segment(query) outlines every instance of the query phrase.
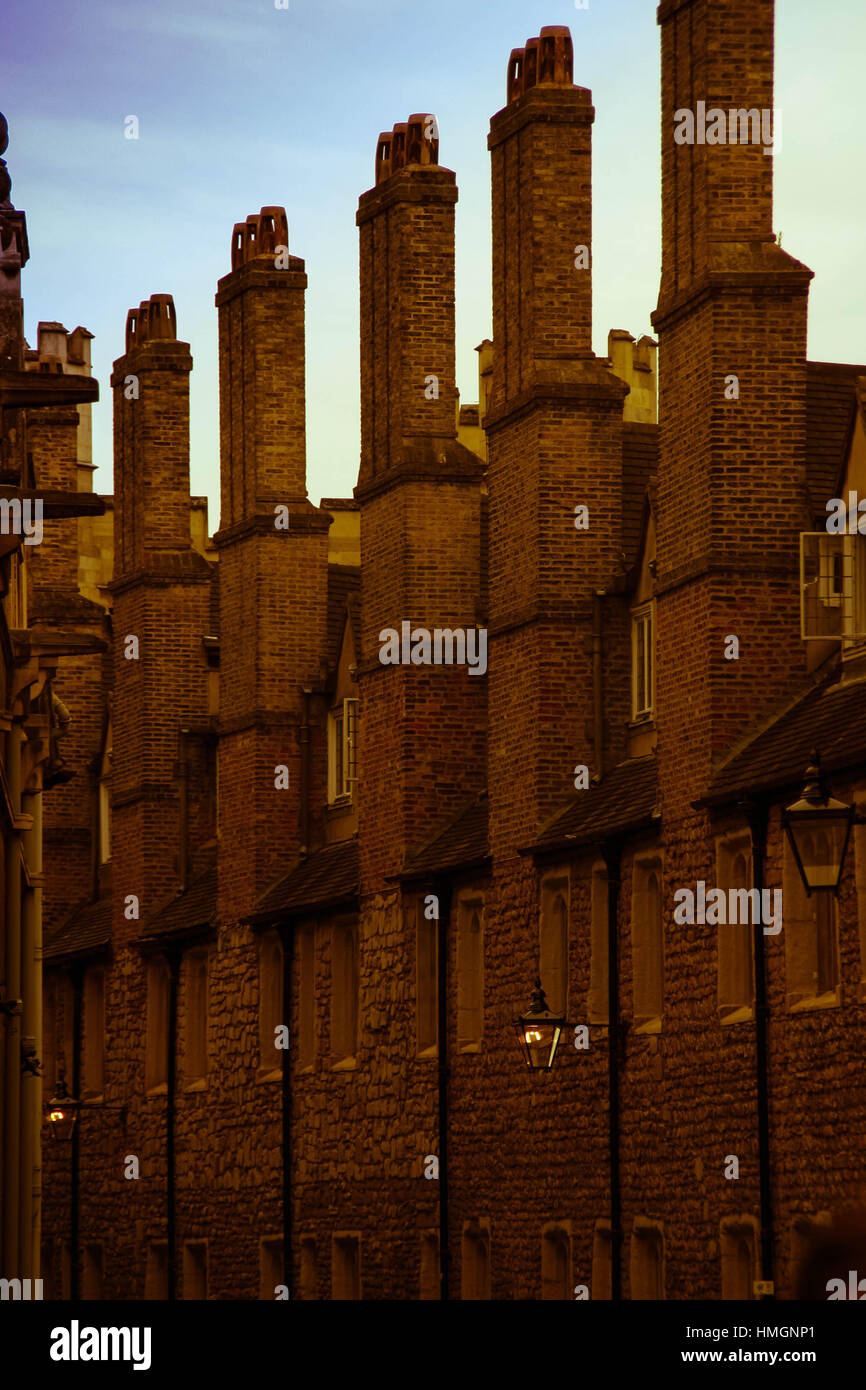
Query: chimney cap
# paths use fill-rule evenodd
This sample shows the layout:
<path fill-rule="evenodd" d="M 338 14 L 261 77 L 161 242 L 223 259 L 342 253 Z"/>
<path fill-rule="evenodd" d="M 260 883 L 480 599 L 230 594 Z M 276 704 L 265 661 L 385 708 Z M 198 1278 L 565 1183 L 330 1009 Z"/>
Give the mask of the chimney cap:
<path fill-rule="evenodd" d="M 515 102 L 529 90 L 537 85 L 573 87 L 573 45 L 570 31 L 567 26 L 553 25 L 542 27 L 539 36 L 529 39 L 524 48 L 512 50 L 509 60 L 507 74 L 507 100 L 509 104 Z"/>
<path fill-rule="evenodd" d="M 377 141 L 375 167 L 375 181 L 377 185 L 388 179 L 391 175 L 408 166 L 439 166 L 439 131 L 437 119 L 431 112 L 410 114 L 408 121 L 395 124 L 390 132 L 381 132 Z"/>
<path fill-rule="evenodd" d="M 273 258 L 279 247 L 288 251 L 288 228 L 285 208 L 280 205 L 269 205 L 261 208 L 259 212 L 248 215 L 245 221 L 237 223 L 233 227 L 231 245 L 231 270 L 236 270 L 261 255 Z"/>

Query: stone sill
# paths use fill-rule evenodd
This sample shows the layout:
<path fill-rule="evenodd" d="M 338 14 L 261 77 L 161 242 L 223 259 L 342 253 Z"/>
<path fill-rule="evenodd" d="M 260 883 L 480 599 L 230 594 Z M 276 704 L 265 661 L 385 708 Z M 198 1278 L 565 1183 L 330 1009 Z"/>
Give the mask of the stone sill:
<path fill-rule="evenodd" d="M 788 996 L 788 1012 L 795 1013 L 838 1007 L 841 1003 L 840 994 L 838 988 L 815 996 Z"/>
<path fill-rule="evenodd" d="M 272 1068 L 260 1067 L 257 1072 L 256 1083 L 267 1083 L 279 1081 L 282 1077 L 282 1068 Z"/>
<path fill-rule="evenodd" d="M 145 1093 L 146 1098 L 155 1097 L 167 1094 L 167 1082 L 163 1082 L 147 1089 Z"/>
<path fill-rule="evenodd" d="M 201 1077 L 195 1079 L 188 1083 L 183 1087 L 184 1093 L 189 1093 L 200 1092 L 206 1090 L 208 1084 L 206 1078 Z"/>
<path fill-rule="evenodd" d="M 463 1044 L 459 1048 L 459 1052 L 462 1054 L 479 1054 L 482 1050 L 482 1042 L 471 1042 Z"/>
<path fill-rule="evenodd" d="M 357 1060 L 354 1056 L 340 1060 L 332 1064 L 331 1071 L 348 1071 L 357 1069 Z"/>
<path fill-rule="evenodd" d="M 416 1056 L 417 1060 L 438 1060 L 438 1045 L 433 1045 L 417 1052 Z"/>
<path fill-rule="evenodd" d="M 724 1009 L 720 1007 L 719 1012 L 719 1018 L 720 1026 L 728 1026 L 751 1021 L 755 1018 L 753 1006 L 749 1005 L 733 1009 Z"/>
<path fill-rule="evenodd" d="M 662 1018 L 659 1016 L 649 1019 L 645 1019 L 639 1023 L 635 1019 L 635 1024 L 632 1030 L 634 1034 L 642 1035 L 659 1034 L 662 1030 Z"/>

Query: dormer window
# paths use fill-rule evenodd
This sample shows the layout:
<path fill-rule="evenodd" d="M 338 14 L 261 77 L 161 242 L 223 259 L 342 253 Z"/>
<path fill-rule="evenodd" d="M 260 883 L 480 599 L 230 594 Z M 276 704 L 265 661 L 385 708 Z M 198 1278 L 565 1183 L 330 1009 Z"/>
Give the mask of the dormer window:
<path fill-rule="evenodd" d="M 648 721 L 652 719 L 654 711 L 654 600 L 632 609 L 632 720 Z"/>
<path fill-rule="evenodd" d="M 357 776 L 356 741 L 358 698 L 347 697 L 329 714 L 329 803 L 333 804 L 340 801 L 351 800 Z"/>
<path fill-rule="evenodd" d="M 862 645 L 866 637 L 866 538 L 857 533 L 803 532 L 800 536 L 801 633 L 803 640 L 841 640 L 846 645 Z"/>

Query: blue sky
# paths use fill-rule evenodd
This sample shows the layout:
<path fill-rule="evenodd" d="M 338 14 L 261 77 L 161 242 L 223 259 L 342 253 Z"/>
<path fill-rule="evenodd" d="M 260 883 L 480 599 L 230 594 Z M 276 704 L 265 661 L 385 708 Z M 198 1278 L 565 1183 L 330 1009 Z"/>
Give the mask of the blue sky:
<path fill-rule="evenodd" d="M 575 43 L 575 80 L 594 96 L 594 349 L 604 354 L 608 327 L 648 332 L 659 276 L 659 37 L 653 0 L 591 0 L 587 11 L 567 0 L 290 0 L 286 11 L 267 0 L 76 0 L 60 5 L 37 0 L 5 0 L 0 75 L 0 106 L 9 121 L 13 203 L 27 211 L 31 259 L 24 276 L 25 331 L 32 342 L 40 318 L 90 328 L 102 399 L 94 409 L 95 488 L 111 491 L 110 363 L 122 352 L 126 310 L 156 291 L 174 294 L 180 336 L 192 344 L 191 488 L 210 497 L 210 529 L 219 521 L 216 280 L 228 271 L 231 226 L 268 203 L 287 207 L 291 252 L 305 258 L 308 272 L 307 319 L 308 483 L 311 498 L 350 494 L 357 477 L 359 442 L 357 230 L 353 221 L 359 195 L 371 185 L 377 134 L 415 111 L 434 111 L 440 128 L 440 162 L 457 172 L 457 381 L 465 404 L 477 400 L 475 345 L 490 332 L 490 180 L 486 138 L 490 116 L 504 104 L 507 55 L 546 24 L 569 24 Z M 776 162 L 776 223 L 786 249 L 817 272 L 811 295 L 809 356 L 831 361 L 864 361 L 866 183 L 864 169 L 866 11 L 861 0 L 777 0 L 776 105 L 783 109 L 784 146 Z M 124 139 L 124 118 L 139 117 L 140 140 Z"/>

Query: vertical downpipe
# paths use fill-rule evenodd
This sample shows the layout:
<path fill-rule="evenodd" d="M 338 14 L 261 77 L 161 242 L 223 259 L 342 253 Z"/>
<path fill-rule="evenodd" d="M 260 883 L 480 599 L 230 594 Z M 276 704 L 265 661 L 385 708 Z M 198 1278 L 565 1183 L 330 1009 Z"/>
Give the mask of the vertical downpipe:
<path fill-rule="evenodd" d="M 621 1034 L 619 1012 L 619 930 L 618 921 L 621 875 L 621 844 L 617 841 L 610 841 L 604 845 L 604 856 L 607 868 L 608 888 L 608 1073 L 609 1107 L 610 1205 L 611 1245 L 611 1301 L 621 1300 L 621 1205 L 619 1125 L 620 1103 L 619 1079 Z"/>
<path fill-rule="evenodd" d="M 439 1241 L 440 1263 L 440 1301 L 448 1301 L 450 1265 L 449 1229 L 448 1095 L 449 1066 L 448 1045 L 448 959 L 452 892 L 450 882 L 440 879 L 434 887 L 439 900 L 439 913 L 437 939 L 437 1004 L 439 1176 Z"/>
<path fill-rule="evenodd" d="M 281 1085 L 282 1160 L 283 1278 L 291 1296 L 293 1292 L 292 1227 L 291 1121 L 292 1117 L 291 1056 L 291 1046 L 283 1049 Z M 294 942 L 293 926 L 291 922 L 280 926 L 283 954 L 283 1019 L 291 1024 L 292 953 Z"/>
<path fill-rule="evenodd" d="M 769 1101 L 769 1008 L 767 992 L 765 943 L 761 910 L 754 928 L 755 986 L 756 1089 L 759 1160 L 759 1177 L 761 1232 L 761 1280 L 771 1285 L 770 1297 L 774 1296 L 773 1214 L 772 1206 Z M 748 812 L 753 848 L 753 886 L 759 893 L 758 902 L 763 904 L 763 896 L 768 820 L 767 804 L 763 802 L 749 806 Z"/>

